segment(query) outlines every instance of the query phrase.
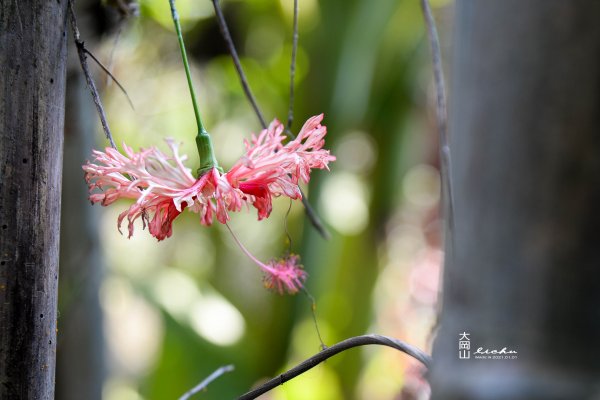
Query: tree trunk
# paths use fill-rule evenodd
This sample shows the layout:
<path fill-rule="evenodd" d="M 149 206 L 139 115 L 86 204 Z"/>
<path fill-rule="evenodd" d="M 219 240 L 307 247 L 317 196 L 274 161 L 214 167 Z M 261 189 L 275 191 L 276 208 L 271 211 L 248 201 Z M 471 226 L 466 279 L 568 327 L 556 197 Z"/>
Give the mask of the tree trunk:
<path fill-rule="evenodd" d="M 0 81 L 0 224 L 0 399 L 52 399 L 54 395 L 56 320 L 60 210 L 66 59 L 66 15 L 67 1 L 17 1 L 5 0 L 0 3 L 0 63 L 2 70 Z"/>
<path fill-rule="evenodd" d="M 458 0 L 457 8 L 451 129 L 455 207 L 454 255 L 447 260 L 444 288 L 444 308 L 441 328 L 434 348 L 433 399 L 587 399 L 599 397 L 600 355 L 600 215 L 600 54 L 600 2 L 551 0 L 505 1 Z M 516 351 L 503 359 L 475 359 L 475 352 L 479 349 Z M 463 332 L 470 334 L 470 359 L 459 359 L 459 340 Z"/>
<path fill-rule="evenodd" d="M 100 126 L 98 116 L 83 73 L 74 43 L 68 46 L 69 55 L 67 73 L 62 198 L 59 295 L 58 309 L 59 315 L 59 335 L 57 339 L 56 384 L 56 400 L 101 400 L 106 373 L 106 360 L 102 310 L 100 304 L 99 292 L 105 270 L 99 234 L 101 208 L 90 206 L 87 185 L 83 179 L 81 166 L 90 158 L 97 139 L 102 139 L 103 135 L 97 131 Z M 104 7 L 98 0 L 77 0 L 75 7 L 80 31 L 87 48 L 94 52 L 100 36 L 108 32 L 97 29 L 109 27 Z M 99 78 L 105 78 L 105 74 L 89 60 L 92 71 L 100 73 Z M 98 84 L 103 81 L 93 76 Z M 102 58 L 102 54 L 95 54 Z"/>
<path fill-rule="evenodd" d="M 59 325 L 60 333 L 57 346 L 56 400 L 101 400 L 105 374 L 105 350 L 103 330 L 103 316 L 99 300 L 99 292 L 104 270 L 104 259 L 101 249 L 98 227 L 100 223 L 99 208 L 89 206 L 87 187 L 83 180 L 81 167 L 90 157 L 98 124 L 98 118 L 79 64 L 71 67 L 68 72 L 65 131 L 62 206 L 63 214 L 61 223 Z"/>

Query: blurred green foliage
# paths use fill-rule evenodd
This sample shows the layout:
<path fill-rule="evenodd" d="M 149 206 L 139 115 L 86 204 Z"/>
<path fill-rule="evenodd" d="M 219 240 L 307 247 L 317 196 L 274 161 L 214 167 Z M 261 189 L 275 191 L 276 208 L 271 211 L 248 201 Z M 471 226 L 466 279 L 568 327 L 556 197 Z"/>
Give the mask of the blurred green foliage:
<path fill-rule="evenodd" d="M 425 163 L 435 166 L 435 133 L 426 107 L 430 78 L 427 46 L 418 0 L 300 0 L 300 43 L 296 79 L 295 133 L 309 116 L 325 112 L 326 144 L 338 158 L 330 172 L 316 171 L 306 193 L 333 233 L 327 242 L 307 223 L 300 202 L 293 204 L 288 220 L 292 251 L 301 254 L 308 275 L 307 290 L 316 298 L 318 324 L 326 345 L 370 331 L 394 335 L 423 347 L 432 317 L 432 304 L 412 306 L 408 282 L 414 254 L 431 244 L 418 232 L 406 240 L 405 234 L 426 214 L 437 210 L 435 172 L 418 181 L 420 190 L 435 200 L 407 206 L 405 174 L 414 164 Z M 260 381 L 273 376 L 318 351 L 320 344 L 312 319 L 310 300 L 302 293 L 290 298 L 264 290 L 259 270 L 238 251 L 222 226 L 202 227 L 195 214 L 186 213 L 174 223 L 174 236 L 159 244 L 139 227 L 131 240 L 117 234 L 116 215 L 128 205 L 122 203 L 105 210 L 102 229 L 110 270 L 101 295 L 107 318 L 107 334 L 112 353 L 110 378 L 105 391 L 106 400 L 177 398 L 221 365 L 234 364 L 236 369 L 210 385 L 198 399 L 233 399 Z M 127 88 L 136 108 L 132 111 L 113 85 L 106 94 L 107 110 L 117 143 L 124 141 L 135 149 L 155 145 L 165 149 L 163 137 L 173 137 L 183 143 L 182 153 L 189 155 L 189 165 L 194 171 L 198 164 L 194 147 L 195 122 L 166 0 L 143 0 L 140 17 L 127 22 L 116 46 L 111 38 L 103 43 L 105 55 L 114 51 L 113 72 Z M 227 169 L 243 152 L 242 140 L 261 128 L 244 96 L 216 24 L 210 1 L 177 0 L 203 117 L 213 137 L 219 162 Z M 287 119 L 293 0 L 250 0 L 221 2 L 251 85 L 267 119 Z M 407 360 L 388 349 L 356 349 L 340 355 L 264 397 L 275 399 L 321 399 L 392 398 L 399 393 Z M 258 223 L 254 210 L 234 216 L 231 225 L 248 248 L 265 261 L 289 250 L 283 225 L 289 201 L 276 200 L 272 217 Z"/>

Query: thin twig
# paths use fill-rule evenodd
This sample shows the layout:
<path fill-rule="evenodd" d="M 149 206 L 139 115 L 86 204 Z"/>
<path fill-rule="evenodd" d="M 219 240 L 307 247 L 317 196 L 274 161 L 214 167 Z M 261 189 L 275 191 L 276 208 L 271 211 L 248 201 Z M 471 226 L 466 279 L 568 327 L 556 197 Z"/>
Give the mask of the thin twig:
<path fill-rule="evenodd" d="M 299 0 L 294 0 L 293 25 L 292 52 L 290 66 L 290 82 L 289 103 L 288 118 L 286 128 L 286 133 L 292 140 L 296 136 L 291 132 L 291 127 L 293 123 L 294 115 L 294 94 L 295 76 L 298 40 L 299 39 L 298 28 Z M 304 194 L 301 190 L 303 204 L 305 208 L 306 215 L 311 223 L 320 234 L 326 239 L 330 239 L 330 235 L 328 231 L 324 226 Z"/>
<path fill-rule="evenodd" d="M 292 208 L 292 200 L 291 197 L 289 200 L 289 204 L 288 209 L 284 217 L 284 230 L 286 235 L 288 247 L 288 253 L 291 253 L 293 245 L 292 240 L 292 238 L 288 228 L 288 218 Z"/>
<path fill-rule="evenodd" d="M 234 365 L 228 365 L 219 368 L 193 388 L 191 389 L 180 397 L 179 400 L 186 400 L 195 394 L 206 388 L 210 383 L 226 373 L 234 370 Z"/>
<path fill-rule="evenodd" d="M 112 3 L 113 8 L 117 10 L 119 17 L 117 24 L 117 31 L 114 36 L 113 45 L 109 57 L 108 70 L 112 70 L 114 57 L 115 52 L 125 25 L 125 23 L 128 19 L 139 15 L 139 5 L 136 0 L 117 0 Z M 110 77 L 107 77 L 105 84 L 108 88 L 111 82 Z"/>
<path fill-rule="evenodd" d="M 74 36 L 75 45 L 77 49 L 80 62 L 87 84 L 91 92 L 93 100 L 96 106 L 97 111 L 99 115 L 104 132 L 112 147 L 116 149 L 116 146 L 109 128 L 106 116 L 95 84 L 90 74 L 86 56 L 87 53 L 85 49 L 84 43 L 81 39 L 76 19 L 74 8 L 74 0 L 69 0 L 68 2 L 71 25 Z"/>
<path fill-rule="evenodd" d="M 442 66 L 440 44 L 435 22 L 428 0 L 421 0 L 421 4 L 428 33 L 431 49 L 437 105 L 436 109 L 438 123 L 441 161 L 441 172 L 442 182 L 446 203 L 445 210 L 451 241 L 454 228 L 454 199 L 453 194 L 450 168 L 451 164 L 450 151 L 447 130 L 447 110 L 446 93 Z"/>
<path fill-rule="evenodd" d="M 225 19 L 219 4 L 219 0 L 212 0 L 214 7 L 217 20 L 221 33 L 226 43 L 236 69 L 245 94 L 248 100 L 251 104 L 258 118 L 263 129 L 267 129 L 267 125 L 255 98 L 251 90 L 244 72 L 236 49 L 232 39 Z"/>
<path fill-rule="evenodd" d="M 297 52 L 298 40 L 298 17 L 299 7 L 298 0 L 294 0 L 293 25 L 292 51 L 290 67 L 290 84 L 289 107 L 287 125 L 287 131 L 291 133 L 291 127 L 293 122 L 294 114 L 294 93 L 295 73 Z"/>
<path fill-rule="evenodd" d="M 114 55 L 123 30 L 124 22 L 124 18 L 120 17 L 118 24 L 118 30 L 114 36 L 113 45 L 110 52 L 109 56 L 109 60 L 107 68 L 110 71 L 113 67 Z M 110 87 L 111 81 L 110 75 L 107 75 L 105 83 L 106 87 Z"/>
<path fill-rule="evenodd" d="M 106 66 L 104 66 L 102 62 L 95 57 L 87 48 L 83 47 L 84 52 L 89 55 L 104 72 L 113 80 L 123 93 L 127 99 L 131 107 L 135 110 L 135 108 L 132 101 L 127 92 L 123 86 L 109 70 Z"/>
<path fill-rule="evenodd" d="M 315 229 L 324 239 L 328 240 L 332 237 L 329 232 L 322 222 L 320 218 L 309 202 L 302 188 L 300 188 L 300 192 L 302 196 L 301 200 L 303 205 L 305 209 L 305 213 L 312 225 Z"/>
<path fill-rule="evenodd" d="M 222 34 L 226 42 L 244 91 L 246 96 L 257 116 L 263 129 L 268 128 L 263 115 L 252 93 L 240 61 L 239 57 L 232 39 L 225 19 L 218 0 L 212 0 L 214 7 L 218 23 Z M 305 208 L 306 215 L 313 226 L 322 237 L 326 239 L 330 239 L 330 234 L 321 221 L 316 212 L 308 201 L 301 189 L 302 198 L 302 202 Z M 286 132 L 292 139 L 295 137 L 288 129 Z"/>
<path fill-rule="evenodd" d="M 239 397 L 238 400 L 249 400 L 254 399 L 263 394 L 307 371 L 336 354 L 354 347 L 369 345 L 382 345 L 391 347 L 405 353 L 421 362 L 428 367 L 431 362 L 431 357 L 419 349 L 413 346 L 394 338 L 372 334 L 350 338 L 336 344 L 325 349 L 301 363 L 295 367 L 263 384 L 257 388 Z"/>
<path fill-rule="evenodd" d="M 320 346 L 321 350 L 323 350 L 327 348 L 327 346 L 324 342 L 321 335 L 316 315 L 316 307 L 317 307 L 315 298 L 310 293 L 305 287 L 302 287 L 302 289 L 305 294 L 311 302 L 311 312 L 313 320 L 314 325 L 317 333 L 318 338 L 320 342 Z"/>

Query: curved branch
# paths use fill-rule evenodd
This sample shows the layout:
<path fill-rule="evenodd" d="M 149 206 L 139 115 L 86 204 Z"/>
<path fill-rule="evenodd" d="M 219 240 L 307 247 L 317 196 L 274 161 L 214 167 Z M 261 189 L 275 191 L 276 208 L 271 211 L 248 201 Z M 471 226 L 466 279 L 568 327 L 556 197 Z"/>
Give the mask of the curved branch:
<path fill-rule="evenodd" d="M 375 334 L 368 334 L 347 339 L 332 346 L 326 348 L 320 352 L 280 375 L 268 381 L 257 388 L 239 397 L 238 400 L 249 400 L 254 399 L 261 395 L 307 371 L 336 354 L 355 347 L 367 345 L 381 345 L 391 347 L 403 352 L 419 361 L 428 368 L 431 362 L 431 357 L 419 349 L 411 345 L 394 338 Z"/>

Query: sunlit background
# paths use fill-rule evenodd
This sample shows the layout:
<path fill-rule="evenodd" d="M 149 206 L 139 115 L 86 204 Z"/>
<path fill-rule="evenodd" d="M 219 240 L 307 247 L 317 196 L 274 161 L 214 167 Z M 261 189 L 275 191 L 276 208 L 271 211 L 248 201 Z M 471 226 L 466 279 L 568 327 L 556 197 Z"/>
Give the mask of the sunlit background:
<path fill-rule="evenodd" d="M 287 240 L 285 222 L 290 200 L 276 199 L 270 219 L 258 222 L 255 209 L 232 215 L 231 226 L 248 249 L 264 262 L 290 251 L 300 254 L 309 277 L 305 286 L 316 300 L 316 320 L 325 345 L 367 332 L 397 337 L 430 352 L 442 258 L 437 137 L 433 108 L 433 88 L 429 49 L 418 0 L 300 0 L 294 132 L 312 115 L 325 113 L 326 145 L 337 158 L 329 171 L 315 171 L 305 192 L 332 235 L 325 241 L 306 220 L 301 202 L 293 202 L 286 224 L 292 241 Z M 286 297 L 264 289 L 260 270 L 240 252 L 224 226 L 203 227 L 196 214 L 186 212 L 174 222 L 173 237 L 159 243 L 138 225 L 131 240 L 117 231 L 117 215 L 130 205 L 124 201 L 105 208 L 95 207 L 88 224 L 100 234 L 102 256 L 95 255 L 100 270 L 79 277 L 76 285 L 61 283 L 59 334 L 69 332 L 69 311 L 81 301 L 79 288 L 89 276 L 100 276 L 99 299 L 103 316 L 99 325 L 106 344 L 104 400 L 176 399 L 222 365 L 233 364 L 236 370 L 217 379 L 197 399 L 232 399 L 316 353 L 321 346 L 311 311 L 311 301 L 304 293 Z M 98 81 L 115 140 L 135 148 L 157 146 L 167 152 L 164 137 L 176 138 L 193 171 L 199 166 L 194 141 L 196 126 L 167 0 L 143 0 L 138 17 L 126 19 L 90 48 L 125 86 L 135 110 L 116 86 L 98 72 Z M 215 20 L 211 1 L 177 0 L 203 118 L 213 138 L 217 157 L 226 170 L 243 152 L 243 140 L 261 127 L 243 92 Z M 347 351 L 265 395 L 263 399 L 422 399 L 428 393 L 418 364 L 396 350 L 372 345 Z M 287 120 L 293 0 L 224 1 L 222 5 L 251 86 L 267 119 Z M 432 5 L 440 24 L 445 52 L 453 13 L 448 1 L 434 1 Z M 61 369 L 59 360 L 58 389 L 82 370 L 75 361 Z M 90 116 L 97 148 L 106 146 L 95 113 Z M 84 197 L 85 183 L 77 171 L 73 183 Z M 59 353 L 70 345 L 66 338 L 59 343 Z M 67 280 L 69 272 L 61 267 L 61 279 Z M 86 91 L 79 101 L 92 103 Z"/>

